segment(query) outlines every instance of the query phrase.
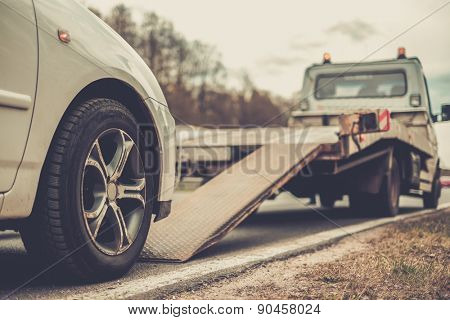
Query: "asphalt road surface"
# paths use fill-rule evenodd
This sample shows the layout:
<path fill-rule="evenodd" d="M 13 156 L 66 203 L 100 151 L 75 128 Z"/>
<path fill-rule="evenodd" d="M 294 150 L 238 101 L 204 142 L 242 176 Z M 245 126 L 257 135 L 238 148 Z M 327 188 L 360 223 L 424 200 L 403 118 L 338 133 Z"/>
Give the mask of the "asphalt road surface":
<path fill-rule="evenodd" d="M 354 217 L 345 206 L 345 201 L 339 202 L 337 209 L 325 210 L 319 207 L 308 208 L 303 204 L 305 200 L 299 200 L 286 193 L 281 195 L 275 200 L 266 201 L 257 212 L 250 217 L 217 244 L 196 256 L 189 262 L 182 264 L 138 262 L 128 275 L 119 280 L 105 283 L 84 285 L 68 283 L 55 283 L 51 277 L 42 276 L 27 284 L 30 279 L 36 276 L 40 272 L 33 265 L 33 261 L 27 256 L 19 235 L 13 232 L 0 232 L 0 264 L 1 268 L 0 279 L 0 298 L 21 299 L 63 299 L 86 294 L 95 291 L 112 289 L 132 281 L 152 277 L 175 271 L 182 267 L 196 266 L 236 255 L 251 254 L 252 250 L 266 246 L 275 246 L 279 243 L 308 236 L 318 232 L 325 231 L 354 224 L 368 220 Z M 421 199 L 404 197 L 401 200 L 401 214 L 407 214 L 422 209 Z M 450 202 L 450 190 L 446 189 L 442 196 L 441 203 Z M 177 199 L 187 195 L 189 192 L 177 193 Z"/>

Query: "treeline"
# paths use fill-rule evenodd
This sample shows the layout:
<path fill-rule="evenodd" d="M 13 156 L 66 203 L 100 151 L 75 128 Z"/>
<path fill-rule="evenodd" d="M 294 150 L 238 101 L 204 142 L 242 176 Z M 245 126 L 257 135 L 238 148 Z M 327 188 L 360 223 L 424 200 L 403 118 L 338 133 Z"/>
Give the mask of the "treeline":
<path fill-rule="evenodd" d="M 237 89 L 230 89 L 227 85 L 227 70 L 222 62 L 220 53 L 213 46 L 197 40 L 191 41 L 186 39 L 181 33 L 176 30 L 171 22 L 153 12 L 145 13 L 141 24 L 137 24 L 133 19 L 130 9 L 122 4 L 112 8 L 110 12 L 104 15 L 94 8 L 89 9 L 105 21 L 133 47 L 134 47 L 155 74 L 165 94 L 171 111 L 179 124 L 186 123 L 197 125 L 267 125 L 271 119 L 270 125 L 283 125 L 287 118 L 278 115 L 287 107 L 287 102 L 280 98 L 275 98 L 268 92 L 257 89 L 247 74 L 243 73 L 240 77 L 241 87 Z"/>

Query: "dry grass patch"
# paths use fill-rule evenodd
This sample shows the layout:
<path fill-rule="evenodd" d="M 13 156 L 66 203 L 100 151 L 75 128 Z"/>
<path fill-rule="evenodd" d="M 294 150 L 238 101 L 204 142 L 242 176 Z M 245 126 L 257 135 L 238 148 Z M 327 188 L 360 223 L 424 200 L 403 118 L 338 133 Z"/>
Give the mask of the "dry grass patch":
<path fill-rule="evenodd" d="M 450 214 L 444 214 L 436 217 L 422 219 L 417 221 L 401 223 L 392 227 L 388 227 L 381 237 L 370 241 L 371 248 L 359 253 L 351 255 L 334 263 L 329 263 L 309 269 L 304 274 L 298 275 L 302 278 L 309 277 L 314 280 L 311 284 L 311 298 L 350 299 L 449 299 L 449 267 L 448 263 L 450 251 L 449 222 Z M 336 284 L 340 291 L 332 293 L 328 290 L 331 284 Z"/>

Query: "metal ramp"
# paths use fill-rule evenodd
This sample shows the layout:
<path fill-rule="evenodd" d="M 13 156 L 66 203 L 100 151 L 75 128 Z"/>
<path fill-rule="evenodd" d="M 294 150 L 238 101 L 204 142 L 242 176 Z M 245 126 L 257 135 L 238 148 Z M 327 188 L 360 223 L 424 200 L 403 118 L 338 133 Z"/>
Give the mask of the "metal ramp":
<path fill-rule="evenodd" d="M 267 198 L 286 183 L 305 166 L 317 156 L 321 148 L 321 143 L 289 144 L 278 143 L 264 145 L 240 161 L 236 163 L 196 190 L 188 197 L 175 203 L 169 217 L 153 224 L 150 229 L 150 233 L 141 255 L 141 260 L 173 261 L 182 262 L 217 242 L 246 218 Z"/>

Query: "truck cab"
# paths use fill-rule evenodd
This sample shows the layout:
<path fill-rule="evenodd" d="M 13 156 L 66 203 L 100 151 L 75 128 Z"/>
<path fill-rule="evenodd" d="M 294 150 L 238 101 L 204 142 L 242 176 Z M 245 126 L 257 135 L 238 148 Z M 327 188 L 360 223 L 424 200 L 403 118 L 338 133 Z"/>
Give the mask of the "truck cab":
<path fill-rule="evenodd" d="M 427 111 L 430 119 L 436 117 L 432 114 L 426 78 L 420 61 L 417 57 L 407 58 L 403 53 L 402 58 L 381 61 L 350 63 L 331 63 L 330 55 L 325 54 L 324 63 L 311 65 L 305 72 L 299 108 L 292 113 L 292 117 L 301 117 L 303 112 L 330 113 L 337 113 L 348 110 L 363 109 L 376 109 L 387 108 L 392 112 Z"/>

